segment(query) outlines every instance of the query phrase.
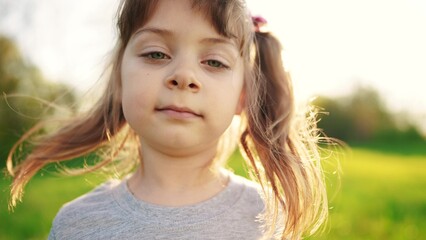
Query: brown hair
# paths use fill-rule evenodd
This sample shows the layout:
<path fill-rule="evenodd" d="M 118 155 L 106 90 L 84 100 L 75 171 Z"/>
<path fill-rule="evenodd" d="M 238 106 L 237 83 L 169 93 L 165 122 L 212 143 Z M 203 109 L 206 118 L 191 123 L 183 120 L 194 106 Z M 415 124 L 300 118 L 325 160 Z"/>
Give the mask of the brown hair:
<path fill-rule="evenodd" d="M 285 219 L 284 226 L 281 237 L 297 239 L 304 235 L 309 235 L 317 230 L 327 217 L 327 199 L 317 146 L 317 133 L 313 123 L 303 114 L 296 118 L 293 93 L 289 75 L 285 72 L 281 59 L 281 47 L 277 39 L 269 33 L 255 32 L 244 2 L 240 0 L 192 0 L 193 8 L 204 13 L 218 33 L 226 37 L 236 39 L 239 43 L 241 55 L 245 62 L 245 108 L 242 114 L 242 132 L 240 140 L 241 151 L 251 167 L 254 179 L 260 182 L 265 194 L 267 210 L 264 218 L 271 234 L 278 219 Z M 120 72 L 123 53 L 132 34 L 148 20 L 154 12 L 157 0 L 123 0 L 118 10 L 118 20 L 119 38 L 111 66 L 112 70 L 106 90 L 103 95 L 90 111 L 71 120 L 58 130 L 34 143 L 30 151 L 20 162 L 17 149 L 48 122 L 41 122 L 23 135 L 11 150 L 7 160 L 7 169 L 14 178 L 11 190 L 11 207 L 15 206 L 22 197 L 24 187 L 34 174 L 48 163 L 55 163 L 86 155 L 101 148 L 105 154 L 99 162 L 87 168 L 67 171 L 74 174 L 87 173 L 105 166 L 113 166 L 124 174 L 130 172 L 138 163 L 138 143 L 137 138 L 126 122 L 121 108 L 121 85 Z M 125 150 L 129 150 L 126 158 L 119 157 Z"/>

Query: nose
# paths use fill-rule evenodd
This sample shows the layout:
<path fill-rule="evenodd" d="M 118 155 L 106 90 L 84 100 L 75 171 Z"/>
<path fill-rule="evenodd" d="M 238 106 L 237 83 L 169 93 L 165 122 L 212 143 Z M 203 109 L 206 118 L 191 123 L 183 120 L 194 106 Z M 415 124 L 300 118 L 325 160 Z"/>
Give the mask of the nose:
<path fill-rule="evenodd" d="M 201 83 L 197 80 L 195 72 L 196 71 L 195 67 L 189 66 L 189 64 L 181 64 L 175 68 L 172 74 L 166 80 L 166 87 L 172 90 L 175 89 L 186 90 L 195 93 L 199 92 L 201 88 Z"/>

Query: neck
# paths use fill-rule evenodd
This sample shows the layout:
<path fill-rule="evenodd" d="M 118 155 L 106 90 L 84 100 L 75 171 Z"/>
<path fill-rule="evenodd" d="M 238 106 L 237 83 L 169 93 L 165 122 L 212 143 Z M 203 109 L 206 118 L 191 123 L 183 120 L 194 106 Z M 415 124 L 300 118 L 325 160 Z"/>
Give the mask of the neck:
<path fill-rule="evenodd" d="M 128 181 L 129 188 L 135 196 L 135 197 L 150 203 L 169 206 L 180 206 L 194 204 L 208 199 L 220 192 L 226 185 L 227 178 L 222 170 L 212 162 L 216 152 L 211 150 L 203 151 L 196 154 L 176 156 L 173 156 L 149 149 L 142 149 L 142 161 L 141 166 L 133 176 Z"/>

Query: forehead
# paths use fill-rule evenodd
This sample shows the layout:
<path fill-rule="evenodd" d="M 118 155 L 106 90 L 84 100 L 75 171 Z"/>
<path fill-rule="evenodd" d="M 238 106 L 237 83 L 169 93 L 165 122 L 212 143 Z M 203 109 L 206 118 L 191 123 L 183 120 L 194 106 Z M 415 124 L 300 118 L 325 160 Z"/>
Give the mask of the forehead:
<path fill-rule="evenodd" d="M 205 18 L 209 20 L 219 34 L 229 37 L 236 34 L 232 34 L 231 28 L 236 28 L 240 30 L 246 30 L 243 22 L 248 23 L 248 12 L 243 0 L 123 0 L 119 9 L 118 26 L 120 30 L 126 30 L 131 33 L 144 24 L 156 12 L 158 5 L 169 6 L 173 12 L 178 12 L 178 9 L 174 6 L 187 6 L 194 11 L 205 16 Z M 167 15 L 162 17 L 167 18 Z"/>
<path fill-rule="evenodd" d="M 207 19 L 203 13 L 193 8 L 189 0 L 159 0 L 156 5 L 155 9 L 143 27 L 146 25 L 156 25 L 169 28 L 180 27 L 184 30 L 190 32 L 195 25 L 199 25 L 207 31 L 211 31 L 213 28 L 211 23 Z"/>
<path fill-rule="evenodd" d="M 165 36 L 184 35 L 201 35 L 207 38 L 213 43 L 231 43 L 235 44 L 234 40 L 220 34 L 204 13 L 196 9 L 191 5 L 189 0 L 178 1 L 174 0 L 162 0 L 158 2 L 155 10 L 152 15 L 142 27 L 136 31 L 135 35 L 143 33 L 152 33 Z"/>

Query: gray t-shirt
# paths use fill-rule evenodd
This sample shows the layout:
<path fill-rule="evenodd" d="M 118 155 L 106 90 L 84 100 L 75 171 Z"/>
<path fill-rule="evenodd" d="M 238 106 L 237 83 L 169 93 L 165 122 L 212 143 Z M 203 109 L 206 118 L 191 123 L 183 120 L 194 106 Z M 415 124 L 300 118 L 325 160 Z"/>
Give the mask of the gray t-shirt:
<path fill-rule="evenodd" d="M 220 193 L 208 200 L 197 204 L 181 207 L 169 207 L 152 204 L 136 199 L 131 193 L 126 185 L 127 180 L 114 180 L 106 182 L 91 192 L 63 206 L 55 218 L 49 235 L 49 239 L 136 239 L 188 239 L 192 240 L 199 239 L 259 239 L 262 235 L 262 224 L 259 220 L 259 215 L 264 211 L 264 203 L 259 193 L 260 189 L 258 185 L 244 178 L 230 173 L 230 180 L 227 186 Z"/>

